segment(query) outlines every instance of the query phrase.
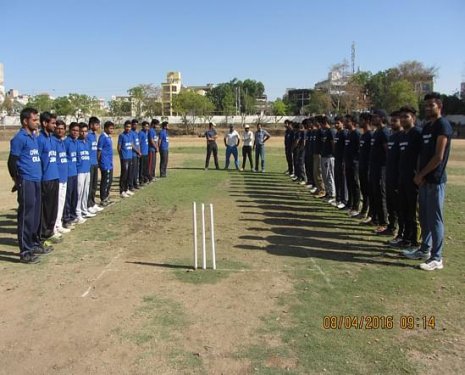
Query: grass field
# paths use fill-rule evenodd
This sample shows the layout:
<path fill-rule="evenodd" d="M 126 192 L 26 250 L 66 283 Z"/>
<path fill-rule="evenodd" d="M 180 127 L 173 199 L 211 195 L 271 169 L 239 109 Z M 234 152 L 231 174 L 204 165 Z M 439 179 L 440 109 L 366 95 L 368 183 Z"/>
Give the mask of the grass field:
<path fill-rule="evenodd" d="M 267 173 L 203 170 L 204 142 L 195 138 L 172 138 L 169 176 L 143 189 L 131 198 L 118 202 L 72 232 L 39 265 L 25 265 L 18 263 L 15 235 L 15 199 L 6 172 L 7 142 L 0 143 L 0 162 L 4 165 L 0 174 L 0 374 L 395 374 L 462 374 L 465 361 L 465 325 L 463 317 L 465 262 L 462 252 L 465 242 L 465 141 L 453 141 L 446 200 L 446 244 L 443 270 L 428 273 L 417 269 L 418 262 L 403 259 L 370 230 L 336 209 L 310 196 L 306 189 L 293 183 L 283 173 L 285 166 L 281 139 L 274 139 L 267 146 Z M 192 237 L 191 206 L 193 201 L 215 204 L 218 271 L 192 271 Z M 220 147 L 220 163 L 224 162 L 224 150 Z"/>

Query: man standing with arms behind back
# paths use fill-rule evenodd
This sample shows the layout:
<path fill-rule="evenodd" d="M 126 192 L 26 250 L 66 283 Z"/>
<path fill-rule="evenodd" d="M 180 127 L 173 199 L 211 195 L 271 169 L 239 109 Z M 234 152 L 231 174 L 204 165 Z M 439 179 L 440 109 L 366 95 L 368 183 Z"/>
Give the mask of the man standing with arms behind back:
<path fill-rule="evenodd" d="M 158 141 L 158 147 L 160 155 L 160 177 L 164 178 L 167 177 L 167 170 L 169 151 L 169 144 L 168 127 L 168 123 L 169 122 L 165 121 L 161 124 L 162 128 L 159 134 Z"/>
<path fill-rule="evenodd" d="M 443 210 L 445 194 L 445 187 L 447 179 L 446 168 L 449 157 L 452 133 L 452 128 L 448 120 L 441 116 L 442 102 L 438 93 L 431 93 L 424 96 L 425 106 L 425 112 L 428 122 L 423 128 L 422 134 L 423 142 L 420 154 L 419 171 L 414 178 L 414 182 L 419 188 L 419 200 L 420 222 L 423 242 L 430 246 L 430 255 L 426 262 L 419 265 L 422 270 L 430 271 L 443 268 L 442 254 L 444 243 L 444 225 Z M 425 251 L 425 257 L 429 254 Z"/>

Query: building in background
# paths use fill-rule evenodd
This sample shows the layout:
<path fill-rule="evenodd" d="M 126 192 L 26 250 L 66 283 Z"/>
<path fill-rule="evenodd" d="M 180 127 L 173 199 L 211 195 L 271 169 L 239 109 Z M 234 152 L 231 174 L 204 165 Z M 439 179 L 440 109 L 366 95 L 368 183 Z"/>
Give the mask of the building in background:
<path fill-rule="evenodd" d="M 294 114 L 302 114 L 302 108 L 310 103 L 310 99 L 312 91 L 311 89 L 304 89 L 288 88 L 283 98 L 284 101 L 291 107 Z"/>
<path fill-rule="evenodd" d="M 338 95 L 345 94 L 345 88 L 348 83 L 350 78 L 352 74 L 343 69 L 338 66 L 331 70 L 328 74 L 328 79 L 318 82 L 314 86 L 315 90 L 321 90 L 327 92 L 331 95 Z"/>
<path fill-rule="evenodd" d="M 173 96 L 178 95 L 182 88 L 181 73 L 179 72 L 168 72 L 166 78 L 166 82 L 161 83 L 162 93 L 162 116 L 173 116 Z"/>

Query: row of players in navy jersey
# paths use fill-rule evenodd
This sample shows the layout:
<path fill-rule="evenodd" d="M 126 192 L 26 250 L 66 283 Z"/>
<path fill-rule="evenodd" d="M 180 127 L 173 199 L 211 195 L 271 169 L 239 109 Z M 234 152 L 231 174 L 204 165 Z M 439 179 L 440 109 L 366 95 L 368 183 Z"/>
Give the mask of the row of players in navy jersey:
<path fill-rule="evenodd" d="M 311 193 L 338 208 L 347 210 L 349 216 L 358 219 L 363 224 L 376 226 L 375 233 L 395 237 L 386 244 L 403 249 L 401 254 L 410 259 L 425 260 L 419 267 L 425 270 L 443 269 L 442 256 L 444 240 L 443 205 L 447 178 L 446 167 L 449 155 L 452 132 L 451 124 L 441 116 L 442 104 L 439 94 L 433 93 L 424 96 L 427 121 L 422 127 L 416 126 L 416 110 L 408 105 L 390 114 L 390 125 L 388 129 L 386 111 L 374 110 L 370 113 L 362 113 L 358 119 L 351 115 L 335 118 L 333 128 L 325 115 L 306 119 L 300 124 L 287 121 L 285 136 L 285 151 L 289 174 L 293 180 L 309 188 Z"/>
<path fill-rule="evenodd" d="M 18 190 L 18 242 L 20 250 L 20 261 L 26 263 L 36 263 L 39 255 L 48 253 L 53 250 L 51 243 L 60 242 L 63 234 L 73 229 L 76 224 L 82 224 L 89 218 L 93 217 L 111 203 L 109 198 L 113 175 L 113 148 L 111 136 L 114 130 L 114 124 L 108 120 L 104 125 L 104 130 L 97 141 L 97 133 L 100 127 L 100 120 L 94 116 L 89 119 L 89 124 L 72 122 L 69 126 L 69 135 L 66 137 L 66 124 L 47 111 L 40 114 L 40 132 L 38 111 L 32 108 L 25 108 L 20 115 L 22 129 L 12 138 L 8 166 L 14 184 L 13 190 Z M 147 162 L 140 163 L 141 167 L 136 175 L 131 174 L 130 189 L 152 181 L 155 176 L 155 156 L 148 158 L 150 151 L 146 155 L 146 147 L 135 148 L 137 157 Z M 152 131 L 148 132 L 148 123 L 144 122 L 142 131 L 137 133 L 137 120 L 132 120 L 131 145 L 136 144 L 136 138 L 145 144 L 149 134 L 155 133 L 151 138 L 152 152 L 164 148 L 167 156 L 167 138 L 166 131 L 167 125 L 163 124 L 165 143 L 161 148 L 159 139 L 155 144 L 157 119 L 152 121 Z M 96 192 L 98 185 L 98 168 L 101 172 L 100 193 L 100 205 L 95 204 Z M 120 157 L 122 165 L 125 155 L 121 149 Z"/>

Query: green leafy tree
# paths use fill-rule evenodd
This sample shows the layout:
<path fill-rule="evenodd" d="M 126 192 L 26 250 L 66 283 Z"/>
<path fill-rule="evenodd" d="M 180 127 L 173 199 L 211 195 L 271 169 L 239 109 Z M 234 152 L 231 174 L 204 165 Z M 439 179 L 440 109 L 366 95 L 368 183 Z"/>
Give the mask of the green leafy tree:
<path fill-rule="evenodd" d="M 272 107 L 272 112 L 274 116 L 275 124 L 277 124 L 287 113 L 288 108 L 287 107 L 286 103 L 282 100 L 281 99 L 277 99 L 273 102 Z"/>
<path fill-rule="evenodd" d="M 54 104 L 53 107 L 56 114 L 60 116 L 70 116 L 74 115 L 76 110 L 71 103 L 68 97 L 69 96 L 61 96 L 63 97 L 58 97 L 54 100 Z"/>
<path fill-rule="evenodd" d="M 121 124 L 124 117 L 128 117 L 131 116 L 131 103 L 127 100 L 122 99 L 124 98 L 116 98 L 118 99 L 111 100 L 109 103 L 109 112 L 110 116 L 112 116 L 117 124 Z"/>
<path fill-rule="evenodd" d="M 74 93 L 70 93 L 68 96 L 69 102 L 74 116 L 77 122 L 86 117 L 90 115 L 94 115 L 99 114 L 100 110 L 98 99 L 95 97 L 91 97 L 87 95 L 83 94 Z"/>
<path fill-rule="evenodd" d="M 36 109 L 40 112 L 48 111 L 52 111 L 53 110 L 54 102 L 50 97 L 48 94 L 38 94 L 40 95 L 31 96 L 28 101 L 27 105 L 28 107 L 32 107 Z"/>
<path fill-rule="evenodd" d="M 413 85 L 408 80 L 402 79 L 392 83 L 387 89 L 383 107 L 389 112 L 399 109 L 402 105 L 410 105 L 417 109 L 418 109 L 418 96 L 415 91 Z"/>
<path fill-rule="evenodd" d="M 192 132 L 195 128 L 195 126 L 197 117 L 203 117 L 213 111 L 214 107 L 213 103 L 206 97 L 189 90 L 184 90 L 177 95 L 173 97 L 173 107 L 174 111 L 180 114 L 182 118 L 183 123 L 186 128 L 186 134 L 190 133 L 189 132 L 189 122 L 192 126 Z"/>
<path fill-rule="evenodd" d="M 330 96 L 327 92 L 318 90 L 314 90 L 310 96 L 310 100 L 309 104 L 303 107 L 304 114 L 309 114 L 328 113 L 333 107 L 332 101 Z"/>
<path fill-rule="evenodd" d="M 162 106 L 160 99 L 160 88 L 152 84 L 141 84 L 129 89 L 128 92 L 132 99 L 131 103 L 132 105 L 132 110 L 136 117 L 142 117 L 143 115 L 151 117 L 161 114 Z"/>

